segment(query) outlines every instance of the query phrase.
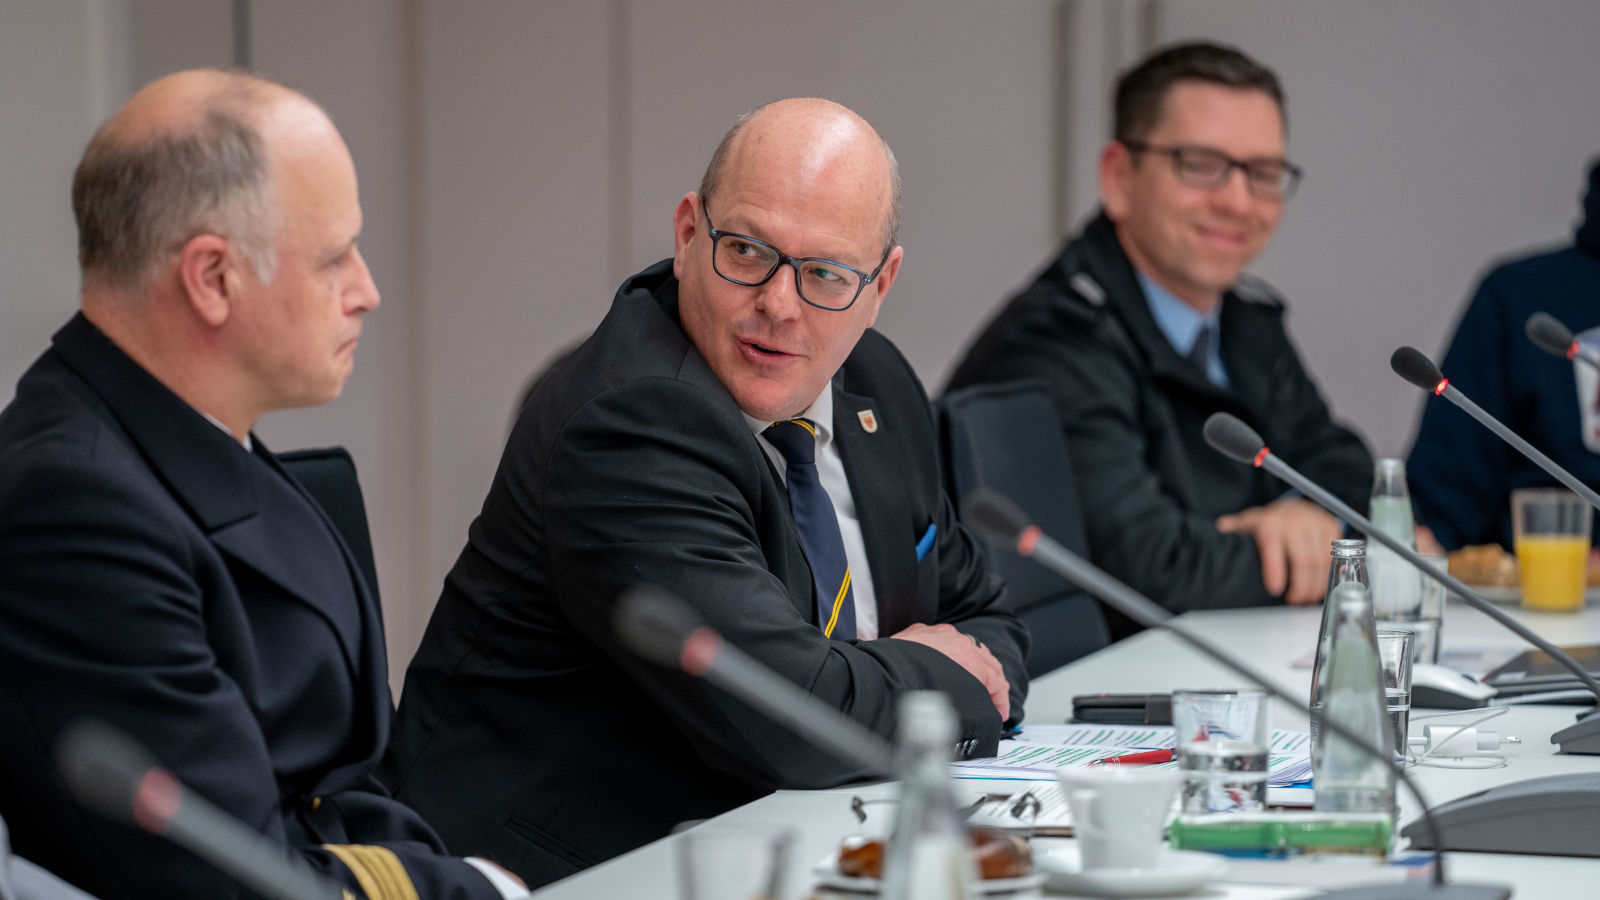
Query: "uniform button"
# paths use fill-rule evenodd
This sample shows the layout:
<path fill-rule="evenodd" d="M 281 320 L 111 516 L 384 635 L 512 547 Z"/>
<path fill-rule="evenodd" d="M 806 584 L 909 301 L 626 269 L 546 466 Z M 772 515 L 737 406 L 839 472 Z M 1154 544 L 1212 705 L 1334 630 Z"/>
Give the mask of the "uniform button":
<path fill-rule="evenodd" d="M 319 809 L 322 803 L 322 797 L 312 797 L 310 803 L 311 809 L 314 811 Z"/>

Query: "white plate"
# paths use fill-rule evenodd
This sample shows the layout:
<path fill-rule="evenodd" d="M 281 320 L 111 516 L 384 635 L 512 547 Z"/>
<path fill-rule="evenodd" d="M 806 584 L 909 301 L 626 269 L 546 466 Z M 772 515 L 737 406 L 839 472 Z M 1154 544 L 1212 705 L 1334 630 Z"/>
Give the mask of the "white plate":
<path fill-rule="evenodd" d="M 1068 845 L 1053 848 L 1047 853 L 1035 853 L 1035 866 L 1048 874 L 1047 888 L 1051 891 L 1088 894 L 1106 897 L 1144 897 L 1186 892 L 1218 877 L 1228 868 L 1226 858 L 1205 852 L 1173 850 L 1163 847 L 1157 865 L 1149 868 L 1083 870 L 1078 846 Z"/>
<path fill-rule="evenodd" d="M 1462 582 L 1465 586 L 1490 602 L 1515 604 L 1520 603 L 1521 593 L 1520 587 L 1511 587 L 1488 585 L 1481 585 Z"/>
<path fill-rule="evenodd" d="M 831 854 L 819 862 L 814 868 L 818 886 L 852 893 L 877 894 L 881 888 L 881 879 L 847 876 L 838 871 L 836 854 Z M 984 879 L 979 883 L 979 893 L 984 896 L 1000 896 L 1035 890 L 1045 884 L 1047 875 L 1045 871 L 1039 870 L 1028 875 L 1012 878 Z"/>

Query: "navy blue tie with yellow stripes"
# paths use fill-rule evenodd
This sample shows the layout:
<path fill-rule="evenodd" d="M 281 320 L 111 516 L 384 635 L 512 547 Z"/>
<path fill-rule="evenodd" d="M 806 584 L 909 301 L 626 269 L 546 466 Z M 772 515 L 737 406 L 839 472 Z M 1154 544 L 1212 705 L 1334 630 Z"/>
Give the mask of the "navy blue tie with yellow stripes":
<path fill-rule="evenodd" d="M 855 616 L 850 570 L 836 514 L 831 499 L 821 484 L 815 461 L 815 426 L 807 419 L 794 419 L 775 423 L 764 431 L 764 435 L 786 460 L 786 484 L 801 543 L 813 574 L 819 623 L 824 633 L 832 638 L 853 639 L 856 635 Z"/>

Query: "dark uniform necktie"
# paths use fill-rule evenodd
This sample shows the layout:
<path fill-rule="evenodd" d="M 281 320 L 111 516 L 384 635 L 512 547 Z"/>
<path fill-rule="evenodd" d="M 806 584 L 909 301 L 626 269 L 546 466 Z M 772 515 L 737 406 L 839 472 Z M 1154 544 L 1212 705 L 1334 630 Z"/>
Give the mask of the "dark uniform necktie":
<path fill-rule="evenodd" d="M 764 435 L 786 460 L 786 484 L 801 543 L 813 574 L 819 623 L 825 635 L 840 639 L 853 639 L 856 635 L 855 616 L 850 570 L 836 514 L 831 499 L 821 484 L 815 461 L 815 426 L 806 418 L 777 422 L 765 430 Z"/>
<path fill-rule="evenodd" d="M 1214 329 L 1209 325 L 1203 325 L 1197 334 L 1194 342 L 1188 354 L 1187 358 L 1198 367 L 1202 374 L 1210 381 L 1209 363 L 1212 353 L 1212 345 L 1214 337 Z"/>

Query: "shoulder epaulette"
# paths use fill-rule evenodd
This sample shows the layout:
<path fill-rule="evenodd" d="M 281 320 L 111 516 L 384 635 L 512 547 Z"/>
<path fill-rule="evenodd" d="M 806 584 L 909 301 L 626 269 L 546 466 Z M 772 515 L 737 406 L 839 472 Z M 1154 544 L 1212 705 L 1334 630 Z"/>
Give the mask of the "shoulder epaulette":
<path fill-rule="evenodd" d="M 1252 275 L 1241 274 L 1232 288 L 1233 293 L 1244 301 L 1281 309 L 1285 307 L 1285 302 L 1277 290 L 1265 281 Z"/>
<path fill-rule="evenodd" d="M 1102 287 L 1091 277 L 1086 273 L 1080 271 L 1071 276 L 1068 283 L 1072 290 L 1092 306 L 1100 307 L 1106 303 L 1106 295 Z"/>

